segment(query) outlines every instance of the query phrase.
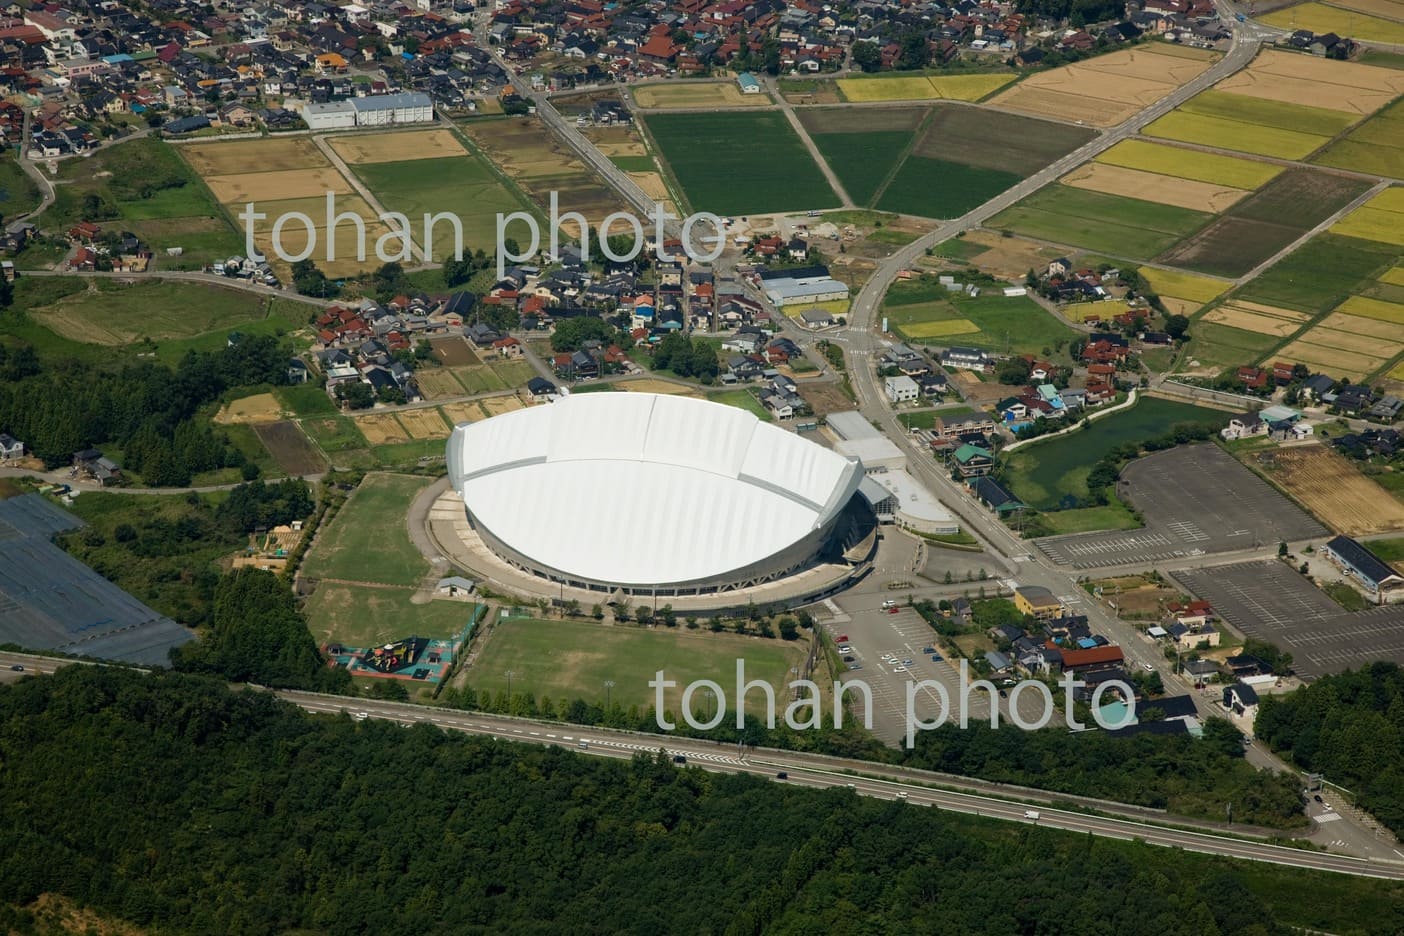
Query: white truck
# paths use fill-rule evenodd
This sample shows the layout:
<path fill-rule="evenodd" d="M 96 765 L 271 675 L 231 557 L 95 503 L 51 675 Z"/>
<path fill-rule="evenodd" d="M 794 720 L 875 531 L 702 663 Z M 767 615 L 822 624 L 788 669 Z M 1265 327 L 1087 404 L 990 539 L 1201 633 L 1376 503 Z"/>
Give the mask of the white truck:
<path fill-rule="evenodd" d="M 1040 816 L 1039 812 L 1035 810 L 1025 810 L 1024 814 L 1024 818 L 1035 821 L 1039 820 Z"/>

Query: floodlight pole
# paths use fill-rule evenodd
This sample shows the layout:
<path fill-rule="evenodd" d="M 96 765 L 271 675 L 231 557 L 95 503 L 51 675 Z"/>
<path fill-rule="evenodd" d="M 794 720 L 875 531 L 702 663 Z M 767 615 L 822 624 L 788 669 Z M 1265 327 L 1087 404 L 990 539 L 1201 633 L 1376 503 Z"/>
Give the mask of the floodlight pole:
<path fill-rule="evenodd" d="M 504 674 L 507 680 L 507 702 L 510 711 L 512 701 L 511 684 L 511 680 L 514 674 L 514 671 L 509 669 Z"/>
<path fill-rule="evenodd" d="M 603 683 L 606 693 L 606 714 L 611 710 L 610 699 L 610 695 L 611 689 L 617 684 L 612 680 L 607 680 Z"/>

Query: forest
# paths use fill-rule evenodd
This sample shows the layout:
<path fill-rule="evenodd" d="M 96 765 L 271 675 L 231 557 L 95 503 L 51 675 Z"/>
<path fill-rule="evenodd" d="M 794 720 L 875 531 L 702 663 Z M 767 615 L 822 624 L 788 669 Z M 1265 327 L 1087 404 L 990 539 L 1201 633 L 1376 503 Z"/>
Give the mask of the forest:
<path fill-rule="evenodd" d="M 264 692 L 233 692 L 219 679 L 75 666 L 0 687 L 0 928 L 21 934 L 36 931 L 31 908 L 42 895 L 62 895 L 108 920 L 174 933 L 472 934 L 477 933 L 740 933 L 1125 934 L 1276 936 L 1298 926 L 1342 935 L 1404 932 L 1404 884 L 1241 862 L 864 798 L 844 788 L 820 791 L 756 777 L 713 774 L 641 752 L 629 761 L 597 759 L 573 751 L 445 733 L 436 727 L 307 715 Z"/>
<path fill-rule="evenodd" d="M 1369 811 L 1395 834 L 1404 836 L 1404 670 L 1392 662 L 1376 662 L 1358 670 L 1325 676 L 1287 696 L 1268 695 L 1262 699 L 1255 726 L 1256 735 L 1304 770 L 1322 774 L 1326 780 L 1352 792 L 1356 804 Z"/>
<path fill-rule="evenodd" d="M 70 464 L 74 451 L 110 444 L 122 450 L 124 467 L 138 473 L 149 486 L 185 486 L 196 472 L 242 465 L 246 457 L 206 422 L 194 419 L 199 408 L 215 401 L 228 389 L 252 385 L 285 383 L 291 348 L 275 337 L 254 335 L 216 352 L 188 351 L 174 369 L 149 361 L 127 365 L 114 371 L 76 360 L 60 359 L 43 362 L 26 344 L 0 348 L 0 422 L 50 468 Z"/>

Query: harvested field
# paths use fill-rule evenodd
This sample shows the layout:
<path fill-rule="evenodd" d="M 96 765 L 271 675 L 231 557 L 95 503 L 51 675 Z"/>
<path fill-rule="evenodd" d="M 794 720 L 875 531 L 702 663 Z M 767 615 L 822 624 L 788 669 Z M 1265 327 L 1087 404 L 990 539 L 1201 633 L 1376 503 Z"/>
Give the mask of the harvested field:
<path fill-rule="evenodd" d="M 1117 144 L 1096 157 L 1097 162 L 1203 182 L 1251 190 L 1262 186 L 1283 171 L 1283 167 L 1232 156 L 1205 152 L 1141 139 L 1128 139 Z"/>
<path fill-rule="evenodd" d="M 264 234 L 270 232 L 280 217 L 295 211 L 307 215 L 318 228 L 325 229 L 328 212 L 326 196 L 321 195 L 277 201 L 257 203 L 257 212 L 267 216 L 252 222 L 255 233 Z M 362 218 L 367 225 L 379 225 L 378 214 L 359 194 L 351 193 L 335 197 L 333 219 L 349 214 Z M 339 234 L 344 231 L 349 243 L 355 234 L 354 222 L 347 218 L 340 222 L 337 229 Z M 297 222 L 284 223 L 284 232 L 304 230 L 304 226 Z M 242 205 L 229 205 L 230 209 L 236 214 L 244 209 Z M 367 253 L 374 254 L 374 241 L 369 241 Z"/>
<path fill-rule="evenodd" d="M 509 396 L 490 397 L 479 401 L 487 416 L 494 416 L 522 409 L 526 406 L 519 397 L 514 394 Z"/>
<path fill-rule="evenodd" d="M 450 429 L 436 408 L 424 408 L 401 411 L 398 415 L 399 422 L 412 439 L 434 439 L 445 438 L 449 435 Z"/>
<path fill-rule="evenodd" d="M 1366 356 L 1310 343 L 1299 339 L 1281 349 L 1273 355 L 1274 359 L 1285 359 L 1310 365 L 1333 376 L 1359 380 L 1383 365 L 1386 359 Z"/>
<path fill-rule="evenodd" d="M 1266 50 L 1246 69 L 1219 83 L 1217 90 L 1290 104 L 1303 105 L 1361 115 L 1373 113 L 1404 91 L 1404 74 L 1396 70 L 1316 58 L 1289 52 Z M 1308 4 L 1283 13 L 1290 14 L 1305 9 Z"/>
<path fill-rule="evenodd" d="M 509 176 L 519 184 L 542 210 L 546 210 L 550 191 L 558 191 L 560 210 L 580 212 L 592 223 L 624 207 L 607 185 L 577 159 L 565 144 L 557 140 L 545 125 L 534 119 L 514 118 L 510 120 L 467 125 L 463 131 Z"/>
<path fill-rule="evenodd" d="M 1263 304 L 1235 299 L 1230 305 L 1275 317 L 1295 321 L 1305 321 L 1312 316 L 1306 313 L 1296 310 L 1276 307 Z"/>
<path fill-rule="evenodd" d="M 1138 198 L 1159 203 L 1215 213 L 1223 212 L 1249 194 L 1245 190 L 1200 182 L 1094 162 L 1078 168 L 1060 180 L 1063 184 L 1109 194 Z"/>
<path fill-rule="evenodd" d="M 1357 333 L 1321 323 L 1313 327 L 1301 336 L 1301 340 L 1317 345 L 1329 348 L 1348 351 L 1366 357 L 1386 360 L 1394 356 L 1404 349 L 1404 341 L 1393 340 L 1362 333 Z M 1338 325 L 1349 327 L 1352 320 L 1359 320 L 1351 316 L 1341 316 Z"/>
<path fill-rule="evenodd" d="M 1218 297 L 1230 287 L 1231 283 L 1176 271 L 1147 266 L 1139 269 L 1139 274 L 1155 292 L 1163 298 L 1168 296 L 1203 303 Z"/>
<path fill-rule="evenodd" d="M 363 416 L 353 417 L 354 422 L 371 446 L 385 444 L 408 442 L 408 435 L 393 414 L 374 414 Z"/>
<path fill-rule="evenodd" d="M 284 472 L 291 477 L 320 473 L 326 469 L 327 465 L 297 424 L 291 421 L 280 421 L 274 423 L 255 425 L 254 430 L 260 440 Z"/>
<path fill-rule="evenodd" d="M 452 367 L 481 363 L 478 356 L 463 337 L 440 337 L 430 339 L 431 348 L 444 365 Z"/>
<path fill-rule="evenodd" d="M 628 172 L 627 174 L 643 191 L 650 199 L 662 204 L 667 213 L 677 215 L 679 211 L 673 201 L 670 193 L 662 176 L 659 172 Z M 623 224 L 611 226 L 611 230 L 624 230 Z"/>
<path fill-rule="evenodd" d="M 204 177 L 231 175 L 244 173 L 285 171 L 330 166 L 329 162 L 309 136 L 249 140 L 235 142 L 203 143 L 180 145 L 178 151 L 197 173 Z"/>
<path fill-rule="evenodd" d="M 607 127 L 591 127 L 581 131 L 605 156 L 648 156 L 647 150 L 634 128 L 625 126 L 609 126 Z"/>
<path fill-rule="evenodd" d="M 1253 456 L 1256 466 L 1331 529 L 1351 537 L 1404 530 L 1404 506 L 1373 481 L 1360 473 L 1352 463 L 1322 445 L 1307 445 L 1282 448 Z"/>
<path fill-rule="evenodd" d="M 830 413 L 851 410 L 855 405 L 836 383 L 823 383 L 821 384 L 800 384 L 798 392 L 816 416 L 822 416 Z"/>
<path fill-rule="evenodd" d="M 272 393 L 263 393 L 237 399 L 225 404 L 214 418 L 214 422 L 221 424 L 258 424 L 276 422 L 285 415 L 282 406 Z"/>
<path fill-rule="evenodd" d="M 323 197 L 329 191 L 339 195 L 350 193 L 352 189 L 349 182 L 330 166 L 316 168 L 264 171 L 206 177 L 206 183 L 220 203 L 240 205 L 251 201 L 257 203 L 312 197 Z"/>
<path fill-rule="evenodd" d="M 1404 21 L 1404 3 L 1399 0 L 1332 0 L 1331 5 L 1396 21 Z"/>
<path fill-rule="evenodd" d="M 1049 121 L 975 108 L 946 105 L 936 107 L 922 137 L 913 147 L 912 155 L 1027 176 L 1087 142 L 1093 135 L 1089 129 Z"/>
<path fill-rule="evenodd" d="M 329 137 L 328 142 L 338 155 L 349 164 L 381 163 L 466 155 L 468 151 L 451 131 L 443 129 L 432 129 L 365 135 Z"/>
<path fill-rule="evenodd" d="M 642 109 L 742 107 L 768 106 L 774 103 L 765 92 L 745 94 L 734 81 L 716 82 L 695 82 L 664 84 L 647 84 L 632 86 L 631 93 L 635 104 Z"/>
<path fill-rule="evenodd" d="M 925 76 L 909 76 L 839 79 L 836 83 L 846 99 L 851 102 L 868 102 L 902 100 L 948 99 L 970 102 L 978 101 L 1014 81 L 1017 76 L 1011 73 L 992 73 L 987 74 Z"/>
<path fill-rule="evenodd" d="M 1222 324 L 1260 334 L 1282 338 L 1292 334 L 1300 328 L 1299 323 L 1247 311 L 1228 305 L 1224 305 L 1206 312 L 1201 321 Z"/>
<path fill-rule="evenodd" d="M 636 380 L 622 381 L 616 384 L 619 389 L 634 392 L 690 396 L 700 396 L 698 392 L 691 387 L 653 378 L 644 378 Z"/>
<path fill-rule="evenodd" d="M 1036 74 L 993 99 L 992 105 L 1034 114 L 1073 113 L 1085 115 L 1083 119 L 1093 126 L 1109 127 L 1121 122 L 1209 68 L 1217 57 L 1213 52 L 1189 58 L 1179 54 L 1159 54 L 1155 46 L 1118 51 Z"/>
<path fill-rule="evenodd" d="M 416 371 L 416 381 L 422 393 L 430 400 L 435 400 L 462 395 L 465 391 L 449 370 L 444 368 L 423 368 Z"/>
<path fill-rule="evenodd" d="M 1203 303 L 1197 301 L 1167 296 L 1161 296 L 1161 302 L 1171 314 L 1178 314 L 1188 317 L 1193 315 L 1203 307 Z"/>
<path fill-rule="evenodd" d="M 1404 341 L 1404 324 L 1399 324 L 1367 318 L 1341 311 L 1332 313 L 1320 323 L 1321 327 L 1340 330 L 1362 336 L 1371 336 L 1377 339 L 1382 339 L 1385 345 L 1390 345 Z"/>
<path fill-rule="evenodd" d="M 1143 132 L 1149 136 L 1286 159 L 1302 159 L 1326 143 L 1330 137 L 1257 125 L 1245 124 L 1233 120 L 1175 110 L 1149 124 Z"/>
<path fill-rule="evenodd" d="M 443 404 L 439 408 L 447 422 L 455 426 L 461 423 L 469 423 L 481 420 L 486 416 L 479 404 L 475 401 Z"/>
<path fill-rule="evenodd" d="M 1404 326 L 1404 305 L 1358 296 L 1351 296 L 1338 306 L 1336 311 L 1365 318 Z"/>

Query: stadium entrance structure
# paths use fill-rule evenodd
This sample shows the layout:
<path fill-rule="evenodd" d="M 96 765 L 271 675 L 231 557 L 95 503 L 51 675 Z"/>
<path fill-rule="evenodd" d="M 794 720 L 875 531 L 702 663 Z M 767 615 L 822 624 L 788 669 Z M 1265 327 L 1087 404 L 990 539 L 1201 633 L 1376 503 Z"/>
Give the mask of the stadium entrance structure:
<path fill-rule="evenodd" d="M 571 396 L 550 404 L 456 427 L 447 445 L 449 480 L 460 501 L 467 534 L 500 562 L 539 582 L 603 597 L 667 598 L 731 594 L 799 576 L 821 564 L 852 565 L 852 549 L 871 534 L 870 511 L 854 495 L 863 476 L 862 464 L 760 420 L 744 410 L 705 401 L 656 394 L 620 393 Z"/>

